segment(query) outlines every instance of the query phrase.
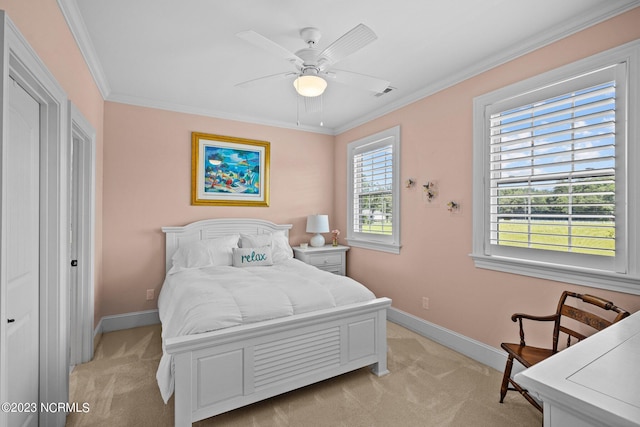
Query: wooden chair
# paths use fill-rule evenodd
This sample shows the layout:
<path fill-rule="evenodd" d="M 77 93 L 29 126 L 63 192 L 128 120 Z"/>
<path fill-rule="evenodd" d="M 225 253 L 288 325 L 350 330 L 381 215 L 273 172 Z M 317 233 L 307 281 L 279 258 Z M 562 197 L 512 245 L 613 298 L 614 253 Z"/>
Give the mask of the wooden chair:
<path fill-rule="evenodd" d="M 584 329 L 600 331 L 631 314 L 613 304 L 613 303 L 592 295 L 585 295 L 564 291 L 561 296 L 555 314 L 546 316 L 535 316 L 518 313 L 512 315 L 511 320 L 519 323 L 520 343 L 502 343 L 501 347 L 507 352 L 508 356 L 500 392 L 500 402 L 502 403 L 507 391 L 518 391 L 534 406 L 542 412 L 542 408 L 538 402 L 529 395 L 527 391 L 514 381 L 511 377 L 511 373 L 514 359 L 528 368 L 562 350 L 559 346 L 560 333 L 567 334 L 566 347 L 571 346 L 573 337 L 575 343 L 587 338 Z M 523 326 L 523 319 L 554 322 L 552 345 L 551 349 L 530 346 L 525 343 L 525 336 Z M 611 321 L 599 316 L 607 311 L 611 311 L 617 314 Z M 578 300 L 590 305 L 586 307 L 582 303 L 580 308 L 570 304 L 578 302 Z M 587 310 L 587 307 L 596 312 L 601 312 L 597 314 Z M 582 324 L 589 326 L 591 329 L 582 326 Z M 567 301 L 568 297 L 572 298 Z"/>

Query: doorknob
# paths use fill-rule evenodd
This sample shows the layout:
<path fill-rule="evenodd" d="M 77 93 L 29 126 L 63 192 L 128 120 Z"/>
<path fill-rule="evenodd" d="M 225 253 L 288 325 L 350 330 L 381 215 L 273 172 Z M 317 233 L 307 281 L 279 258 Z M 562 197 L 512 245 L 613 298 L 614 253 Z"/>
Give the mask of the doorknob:
<path fill-rule="evenodd" d="M 7 323 L 11 323 L 15 322 L 15 319 L 7 319 Z"/>

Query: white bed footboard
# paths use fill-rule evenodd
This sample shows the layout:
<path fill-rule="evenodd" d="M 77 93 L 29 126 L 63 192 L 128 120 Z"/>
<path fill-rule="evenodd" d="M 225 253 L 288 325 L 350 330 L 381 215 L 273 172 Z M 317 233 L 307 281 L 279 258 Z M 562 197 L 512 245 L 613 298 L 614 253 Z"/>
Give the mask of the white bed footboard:
<path fill-rule="evenodd" d="M 201 334 L 167 339 L 165 343 L 167 352 L 173 356 L 175 367 L 175 423 L 177 427 L 188 426 L 197 421 L 369 365 L 377 376 L 387 374 L 386 311 L 392 301 L 387 298 L 379 298 L 372 301 L 278 319 Z"/>

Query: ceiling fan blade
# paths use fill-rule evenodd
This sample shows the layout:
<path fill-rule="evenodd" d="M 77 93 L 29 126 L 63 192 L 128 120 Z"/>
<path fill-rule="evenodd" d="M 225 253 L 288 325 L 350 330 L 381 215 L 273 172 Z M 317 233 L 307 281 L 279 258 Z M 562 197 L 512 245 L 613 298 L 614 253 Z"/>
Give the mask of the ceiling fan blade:
<path fill-rule="evenodd" d="M 248 30 L 235 34 L 240 38 L 256 46 L 290 62 L 298 66 L 302 66 L 303 60 L 289 50 L 267 38 L 252 30 Z"/>
<path fill-rule="evenodd" d="M 328 46 L 319 56 L 325 60 L 324 68 L 339 61 L 361 49 L 378 38 L 376 35 L 370 28 L 363 24 L 359 24 Z"/>
<path fill-rule="evenodd" d="M 282 80 L 294 77 L 299 74 L 295 72 L 286 72 L 284 73 L 280 73 L 272 75 L 262 77 L 239 83 L 234 86 L 238 87 L 242 87 L 244 88 L 253 87 L 268 81 Z"/>
<path fill-rule="evenodd" d="M 381 93 L 390 86 L 390 82 L 382 79 L 357 73 L 341 70 L 333 70 L 323 73 L 327 78 L 338 83 L 357 87 L 377 93 Z"/>

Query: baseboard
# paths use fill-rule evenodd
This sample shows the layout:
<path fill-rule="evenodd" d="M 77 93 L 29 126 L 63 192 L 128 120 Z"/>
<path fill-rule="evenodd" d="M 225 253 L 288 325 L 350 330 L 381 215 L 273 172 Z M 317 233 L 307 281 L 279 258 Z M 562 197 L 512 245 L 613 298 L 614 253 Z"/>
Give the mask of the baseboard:
<path fill-rule="evenodd" d="M 102 321 L 102 317 L 94 329 L 93 342 L 93 354 L 95 354 L 95 352 L 100 341 L 102 337 L 103 330 Z"/>
<path fill-rule="evenodd" d="M 392 307 L 387 310 L 387 317 L 389 321 L 396 323 L 421 335 L 475 360 L 502 372 L 506 362 L 506 353 L 498 349 L 407 313 Z M 94 331 L 94 341 L 98 341 L 102 333 L 156 324 L 160 323 L 158 310 L 150 310 L 146 311 L 136 312 L 102 317 Z M 515 365 L 514 371 L 519 370 Z"/>
<path fill-rule="evenodd" d="M 396 323 L 421 335 L 475 360 L 483 364 L 491 367 L 499 371 L 503 371 L 506 363 L 506 353 L 498 349 L 427 321 L 392 307 L 387 310 L 387 317 L 389 321 Z"/>
<path fill-rule="evenodd" d="M 142 326 L 146 326 L 160 323 L 158 309 L 152 310 L 128 313 L 116 315 L 106 316 L 102 317 L 99 322 L 94 331 L 94 339 L 103 333 L 120 330 L 128 329 Z"/>

